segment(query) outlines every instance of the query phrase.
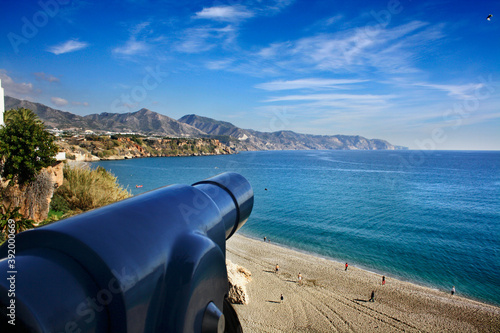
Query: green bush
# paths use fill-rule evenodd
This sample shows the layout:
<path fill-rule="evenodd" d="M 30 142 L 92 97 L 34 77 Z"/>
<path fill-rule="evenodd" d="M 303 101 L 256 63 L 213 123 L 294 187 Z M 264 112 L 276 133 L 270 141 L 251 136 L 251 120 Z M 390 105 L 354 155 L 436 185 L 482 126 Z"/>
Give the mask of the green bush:
<path fill-rule="evenodd" d="M 101 151 L 97 153 L 97 156 L 101 158 L 106 158 L 110 156 L 116 155 L 119 153 L 114 149 L 110 149 L 102 151 Z"/>
<path fill-rule="evenodd" d="M 38 226 L 41 226 L 49 224 L 53 222 L 55 222 L 65 217 L 65 212 L 60 211 L 56 211 L 51 209 L 48 214 L 48 217 L 43 221 L 38 224 Z"/>
<path fill-rule="evenodd" d="M 59 211 L 65 213 L 69 212 L 70 208 L 68 202 L 56 191 L 51 199 L 50 208 L 51 211 Z M 50 210 L 49 213 L 50 215 Z"/>
<path fill-rule="evenodd" d="M 56 190 L 54 204 L 50 206 L 55 210 L 66 212 L 66 216 L 77 214 L 86 211 L 110 204 L 117 201 L 130 197 L 130 193 L 119 185 L 115 176 L 101 167 L 95 169 L 91 169 L 87 167 L 69 167 L 67 164 L 64 169 L 64 180 L 63 185 Z"/>
<path fill-rule="evenodd" d="M 130 139 L 134 142 L 140 145 L 144 144 L 143 143 L 143 140 L 137 136 L 136 135 L 132 135 L 131 137 L 130 135 Z"/>

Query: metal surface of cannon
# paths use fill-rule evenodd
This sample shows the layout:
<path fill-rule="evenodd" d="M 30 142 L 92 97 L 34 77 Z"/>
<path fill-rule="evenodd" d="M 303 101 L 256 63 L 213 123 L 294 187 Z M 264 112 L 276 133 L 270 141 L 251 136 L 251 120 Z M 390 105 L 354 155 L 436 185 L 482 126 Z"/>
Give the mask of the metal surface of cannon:
<path fill-rule="evenodd" d="M 152 191 L 70 218 L 52 224 L 15 235 L 15 241 L 6 242 L 0 249 L 0 312 L 1 318 L 0 331 L 6 332 L 224 332 L 225 317 L 236 315 L 224 302 L 229 288 L 225 261 L 226 241 L 247 221 L 253 206 L 253 191 L 246 179 L 235 173 L 224 173 L 192 185 L 172 185 Z M 15 251 L 14 266 L 10 266 L 13 254 L 9 247 L 13 242 Z"/>

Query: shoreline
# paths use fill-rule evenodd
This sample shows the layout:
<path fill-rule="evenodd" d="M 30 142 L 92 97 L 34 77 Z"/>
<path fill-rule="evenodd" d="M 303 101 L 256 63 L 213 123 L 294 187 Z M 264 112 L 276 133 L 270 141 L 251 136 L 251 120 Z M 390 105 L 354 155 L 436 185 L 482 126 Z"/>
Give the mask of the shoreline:
<path fill-rule="evenodd" d="M 227 258 L 236 264 L 244 267 L 252 273 L 252 281 L 246 286 L 250 301 L 248 305 L 234 305 L 244 330 L 250 332 L 380 332 L 394 331 L 425 332 L 447 331 L 460 332 L 487 332 L 500 331 L 500 307 L 447 292 L 386 276 L 386 284 L 382 285 L 381 274 L 350 265 L 346 272 L 343 264 L 333 259 L 324 258 L 285 247 L 279 244 L 267 243 L 245 235 L 236 234 L 227 242 Z M 299 271 L 303 277 L 303 285 L 298 285 L 297 276 Z M 375 291 L 375 302 L 369 302 L 371 290 Z M 281 268 L 278 274 L 273 271 L 277 262 Z M 284 303 L 280 301 L 280 294 L 284 294 Z"/>
<path fill-rule="evenodd" d="M 365 267 L 361 265 L 353 264 L 349 263 L 349 267 L 354 267 L 358 269 L 362 270 L 368 273 L 375 274 L 382 276 L 384 275 L 388 278 L 394 279 L 399 281 L 408 283 L 413 284 L 420 287 L 427 288 L 437 292 L 448 293 L 451 291 L 436 286 L 431 283 L 427 283 L 414 280 L 400 276 L 396 274 L 388 273 L 372 268 Z M 273 245 L 292 251 L 300 253 L 306 255 L 340 264 L 345 264 L 345 261 L 342 261 L 337 258 L 329 257 L 325 255 L 302 249 L 295 248 L 291 246 L 286 245 L 274 242 Z M 500 308 L 500 304 L 495 303 L 468 295 L 461 294 L 460 298 L 461 297 L 473 301 Z M 256 236 L 243 233 L 239 231 L 238 235 L 253 240 L 262 242 L 262 239 L 256 237 Z"/>

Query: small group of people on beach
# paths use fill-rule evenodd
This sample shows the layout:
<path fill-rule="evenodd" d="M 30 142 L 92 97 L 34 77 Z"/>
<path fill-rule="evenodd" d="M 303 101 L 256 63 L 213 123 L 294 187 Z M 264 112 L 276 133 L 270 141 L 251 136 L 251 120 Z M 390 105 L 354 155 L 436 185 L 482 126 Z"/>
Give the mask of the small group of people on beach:
<path fill-rule="evenodd" d="M 301 287 L 302 285 L 302 275 L 299 271 L 297 278 L 297 282 Z M 369 300 L 371 302 L 375 302 L 375 298 L 374 300 L 375 295 L 375 291 L 373 289 Z M 278 274 L 279 272 L 279 264 L 276 264 L 275 267 L 275 274 Z M 386 277 L 384 276 L 382 276 L 382 285 L 385 285 L 386 281 Z M 345 264 L 345 271 L 347 271 L 349 266 L 347 262 Z M 283 295 L 282 293 L 280 297 L 281 303 L 283 302 Z M 455 287 L 453 287 L 452 290 L 452 295 L 453 295 L 455 291 Z M 264 237 L 264 241 L 266 241 L 266 237 Z"/>
<path fill-rule="evenodd" d="M 299 271 L 297 278 L 297 281 L 298 285 L 302 286 L 303 284 L 302 279 L 302 275 Z M 370 297 L 369 302 L 375 302 L 375 290 L 372 290 Z M 381 284 L 383 287 L 386 283 L 386 279 L 385 274 L 382 278 Z M 279 272 L 279 264 L 276 264 L 275 269 L 275 273 L 278 274 Z M 454 295 L 456 291 L 454 285 L 451 290 L 451 295 Z M 346 261 L 345 266 L 345 271 L 348 271 L 349 264 Z M 282 293 L 280 297 L 281 303 L 282 303 L 284 298 Z M 264 242 L 266 242 L 268 237 L 264 237 Z"/>
<path fill-rule="evenodd" d="M 375 298 L 374 300 L 375 295 L 375 291 L 373 289 L 370 296 L 369 302 L 375 302 Z M 386 282 L 386 277 L 384 276 L 382 276 L 382 286 L 384 286 Z M 345 266 L 345 271 L 347 271 L 349 266 L 349 265 L 346 261 Z"/>
<path fill-rule="evenodd" d="M 375 295 L 375 291 L 373 290 L 372 289 L 371 295 L 369 301 L 371 302 L 375 302 L 375 298 L 374 300 Z M 386 282 L 386 277 L 384 276 L 382 276 L 382 286 L 384 286 Z"/>
<path fill-rule="evenodd" d="M 303 284 L 302 278 L 302 274 L 299 272 L 297 277 L 297 281 L 298 285 L 302 286 Z M 375 290 L 372 290 L 369 301 L 371 302 L 375 302 Z M 275 264 L 275 274 L 279 274 L 279 264 Z M 381 283 L 383 287 L 386 283 L 386 277 L 382 275 L 382 279 Z M 348 270 L 349 265 L 347 261 L 345 264 L 345 271 L 349 271 Z M 455 292 L 455 287 L 453 286 L 451 293 L 453 295 Z M 283 294 L 281 294 L 280 298 L 281 304 L 283 301 Z M 264 238 L 264 242 L 268 241 L 267 237 L 265 235 Z"/>

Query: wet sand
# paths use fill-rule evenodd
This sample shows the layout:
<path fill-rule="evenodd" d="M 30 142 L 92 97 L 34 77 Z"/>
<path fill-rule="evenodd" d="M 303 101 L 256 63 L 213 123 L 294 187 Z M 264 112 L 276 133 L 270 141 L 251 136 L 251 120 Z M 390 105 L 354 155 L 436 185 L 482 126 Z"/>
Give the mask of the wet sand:
<path fill-rule="evenodd" d="M 382 286 L 382 276 L 351 266 L 345 272 L 345 263 L 336 262 L 295 251 L 276 245 L 238 235 L 234 235 L 227 243 L 227 258 L 233 262 L 250 270 L 252 274 L 252 281 L 246 286 L 250 301 L 248 305 L 234 305 L 245 332 L 404 332 L 500 332 L 500 308 L 461 297 L 458 289 L 455 295 L 386 277 L 386 284 Z M 369 302 L 371 291 L 375 291 L 375 302 Z M 298 272 L 302 274 L 302 286 L 298 282 Z M 274 270 L 276 263 L 280 268 L 278 275 Z M 279 299 L 282 293 L 284 298 L 283 304 Z"/>

